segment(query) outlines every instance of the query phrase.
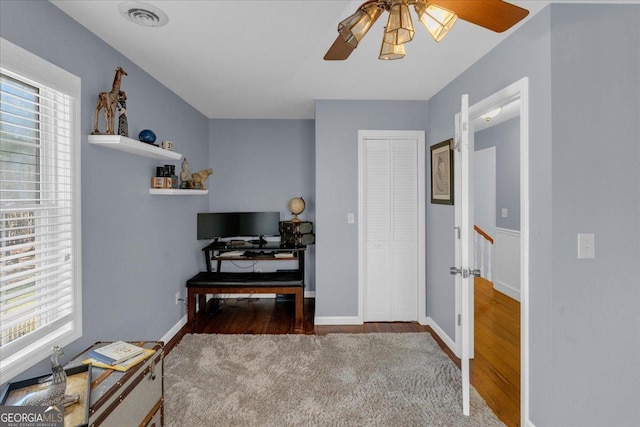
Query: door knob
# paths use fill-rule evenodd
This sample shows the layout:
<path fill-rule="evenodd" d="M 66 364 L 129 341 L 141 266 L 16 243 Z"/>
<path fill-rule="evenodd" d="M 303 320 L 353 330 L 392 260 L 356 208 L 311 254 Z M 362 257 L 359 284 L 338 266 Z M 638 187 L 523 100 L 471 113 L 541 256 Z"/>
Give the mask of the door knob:
<path fill-rule="evenodd" d="M 468 278 L 469 276 L 473 276 L 480 277 L 481 275 L 481 270 L 477 269 L 457 268 L 455 266 L 451 266 L 449 271 L 451 275 L 461 274 L 463 278 Z"/>

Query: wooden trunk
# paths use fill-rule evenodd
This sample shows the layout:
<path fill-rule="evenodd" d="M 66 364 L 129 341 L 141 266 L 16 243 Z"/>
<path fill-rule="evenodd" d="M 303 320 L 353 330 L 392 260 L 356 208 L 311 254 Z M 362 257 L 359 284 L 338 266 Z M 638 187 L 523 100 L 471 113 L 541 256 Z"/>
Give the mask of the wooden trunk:
<path fill-rule="evenodd" d="M 115 370 L 92 367 L 91 404 L 89 411 L 89 426 L 103 426 L 107 427 L 138 426 L 160 427 L 164 425 L 163 412 L 164 392 L 163 381 L 164 343 L 148 341 L 131 343 L 156 351 L 152 356 L 132 367 L 127 372 L 120 372 Z M 93 348 L 106 344 L 98 342 L 69 362 L 69 366 L 79 365 L 84 360 L 90 357 L 87 353 Z"/>

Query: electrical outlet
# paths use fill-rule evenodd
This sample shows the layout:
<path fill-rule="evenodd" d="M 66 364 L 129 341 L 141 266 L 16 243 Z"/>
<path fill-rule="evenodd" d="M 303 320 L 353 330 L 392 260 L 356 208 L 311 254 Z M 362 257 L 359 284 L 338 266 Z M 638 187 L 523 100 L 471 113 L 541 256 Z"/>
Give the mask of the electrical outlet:
<path fill-rule="evenodd" d="M 592 233 L 579 233 L 578 236 L 578 259 L 591 259 L 595 258 L 595 235 Z"/>
<path fill-rule="evenodd" d="M 176 292 L 175 297 L 175 303 L 177 306 L 180 302 L 180 292 Z"/>

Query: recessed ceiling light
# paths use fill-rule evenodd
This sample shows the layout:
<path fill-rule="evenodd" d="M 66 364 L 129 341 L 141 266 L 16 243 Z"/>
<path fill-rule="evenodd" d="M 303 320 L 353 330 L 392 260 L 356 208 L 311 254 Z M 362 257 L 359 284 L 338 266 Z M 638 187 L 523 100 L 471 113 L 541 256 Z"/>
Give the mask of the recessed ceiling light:
<path fill-rule="evenodd" d="M 489 121 L 499 115 L 502 110 L 502 107 L 499 107 L 480 116 L 482 118 L 487 121 Z"/>
<path fill-rule="evenodd" d="M 149 27 L 158 27 L 166 25 L 168 22 L 168 16 L 163 11 L 156 7 L 146 3 L 140 2 L 126 2 L 118 4 L 118 11 L 127 19 L 139 25 Z"/>

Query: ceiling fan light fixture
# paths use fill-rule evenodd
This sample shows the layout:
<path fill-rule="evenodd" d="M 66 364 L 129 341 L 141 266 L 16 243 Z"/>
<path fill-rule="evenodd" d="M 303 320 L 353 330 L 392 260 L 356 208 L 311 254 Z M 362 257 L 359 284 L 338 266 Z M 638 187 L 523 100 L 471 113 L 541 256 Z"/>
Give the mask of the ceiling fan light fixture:
<path fill-rule="evenodd" d="M 398 44 L 388 43 L 383 37 L 383 39 L 379 55 L 379 60 L 389 60 L 402 59 L 405 55 L 405 49 L 404 44 Z"/>
<path fill-rule="evenodd" d="M 384 35 L 384 41 L 389 44 L 400 45 L 412 40 L 415 33 L 408 6 L 406 2 L 402 1 L 393 3 L 389 10 L 389 16 Z"/>
<path fill-rule="evenodd" d="M 436 42 L 438 42 L 443 39 L 453 26 L 458 18 L 456 14 L 444 8 L 435 5 L 426 0 L 418 0 L 414 7 L 420 21 Z"/>
<path fill-rule="evenodd" d="M 168 16 L 160 9 L 147 3 L 139 2 L 123 2 L 118 5 L 118 9 L 122 16 L 136 24 L 147 27 L 158 27 L 166 25 L 169 20 Z"/>
<path fill-rule="evenodd" d="M 338 26 L 338 31 L 344 39 L 347 44 L 354 48 L 358 45 L 359 41 L 364 37 L 375 21 L 379 18 L 383 11 L 383 9 L 379 8 L 376 2 L 372 2 L 364 4 L 353 14 L 339 23 Z"/>

